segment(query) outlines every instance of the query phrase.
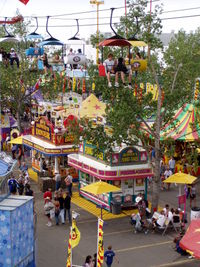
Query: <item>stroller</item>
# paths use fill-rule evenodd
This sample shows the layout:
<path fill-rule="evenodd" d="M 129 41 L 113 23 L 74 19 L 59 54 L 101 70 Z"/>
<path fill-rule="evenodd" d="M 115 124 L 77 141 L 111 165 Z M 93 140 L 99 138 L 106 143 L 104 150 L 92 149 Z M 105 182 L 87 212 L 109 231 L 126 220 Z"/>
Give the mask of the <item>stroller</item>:
<path fill-rule="evenodd" d="M 146 225 L 145 224 L 141 219 L 141 217 L 139 213 L 135 214 L 134 213 L 131 217 L 131 223 L 133 226 L 135 235 L 138 232 L 145 232 L 143 233 L 148 234 L 149 230 L 148 231 L 148 226 Z"/>

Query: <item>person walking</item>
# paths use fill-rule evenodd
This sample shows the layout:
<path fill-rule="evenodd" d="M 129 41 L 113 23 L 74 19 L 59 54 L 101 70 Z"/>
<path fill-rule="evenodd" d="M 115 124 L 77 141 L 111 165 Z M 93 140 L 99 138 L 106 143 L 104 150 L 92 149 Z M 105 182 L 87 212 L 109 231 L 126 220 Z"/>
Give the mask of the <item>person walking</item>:
<path fill-rule="evenodd" d="M 66 222 L 66 213 L 68 213 L 68 220 L 71 225 L 71 198 L 69 192 L 66 192 L 66 196 L 64 200 L 64 219 Z"/>
<path fill-rule="evenodd" d="M 14 194 L 14 196 L 17 192 L 18 183 L 16 179 L 13 177 L 11 177 L 8 181 L 8 185 L 10 194 Z"/>
<path fill-rule="evenodd" d="M 47 188 L 49 189 L 44 193 L 43 197 L 46 204 L 46 200 L 48 196 L 50 199 L 51 201 L 52 199 L 52 192 L 51 188 Z"/>
<path fill-rule="evenodd" d="M 70 175 L 69 171 L 67 171 L 67 176 L 64 181 L 65 181 L 65 183 L 67 187 L 67 189 L 71 197 L 72 197 L 72 181 L 73 177 Z"/>
<path fill-rule="evenodd" d="M 59 172 L 55 172 L 55 179 L 54 177 L 56 184 L 56 190 L 60 190 L 59 189 L 61 185 L 61 176 Z"/>
<path fill-rule="evenodd" d="M 87 267 L 93 267 L 93 264 L 92 257 L 93 256 L 89 255 L 86 257 L 85 264 L 82 266 Z"/>
<path fill-rule="evenodd" d="M 175 161 L 174 157 L 171 157 L 169 161 L 169 168 L 172 173 L 173 175 L 175 171 Z"/>
<path fill-rule="evenodd" d="M 194 206 L 196 206 L 196 189 L 194 184 L 191 185 L 190 194 L 190 207 L 191 209 L 192 205 L 194 201 Z"/>
<path fill-rule="evenodd" d="M 106 250 L 104 254 L 105 261 L 107 265 L 107 267 L 111 267 L 113 260 L 113 259 L 115 255 L 114 251 L 112 250 L 112 246 L 108 246 L 107 252 Z"/>
<path fill-rule="evenodd" d="M 65 223 L 64 216 L 64 201 L 62 189 L 60 188 L 58 192 L 58 200 L 60 204 L 60 213 L 59 214 L 61 219 L 61 223 L 64 224 Z"/>
<path fill-rule="evenodd" d="M 57 196 L 54 196 L 54 201 L 55 211 L 55 215 L 56 225 L 59 225 L 59 220 L 60 208 L 60 204 L 59 200 Z"/>
<path fill-rule="evenodd" d="M 46 215 L 48 219 L 48 223 L 46 225 L 49 227 L 53 226 L 52 225 L 51 213 L 55 210 L 55 206 L 54 205 L 51 201 L 50 197 L 46 197 L 45 200 L 46 202 L 44 206 L 45 215 Z"/>

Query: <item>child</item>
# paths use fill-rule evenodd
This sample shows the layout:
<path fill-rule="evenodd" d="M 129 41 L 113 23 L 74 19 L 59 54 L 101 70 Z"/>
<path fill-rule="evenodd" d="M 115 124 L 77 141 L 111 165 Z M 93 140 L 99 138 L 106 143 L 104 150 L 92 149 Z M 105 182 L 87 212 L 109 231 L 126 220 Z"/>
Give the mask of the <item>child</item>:
<path fill-rule="evenodd" d="M 115 254 L 112 250 L 112 246 L 108 246 L 108 250 L 107 251 L 106 250 L 104 254 L 106 265 L 107 263 L 107 267 L 111 267 L 113 260 L 113 256 L 114 258 Z"/>

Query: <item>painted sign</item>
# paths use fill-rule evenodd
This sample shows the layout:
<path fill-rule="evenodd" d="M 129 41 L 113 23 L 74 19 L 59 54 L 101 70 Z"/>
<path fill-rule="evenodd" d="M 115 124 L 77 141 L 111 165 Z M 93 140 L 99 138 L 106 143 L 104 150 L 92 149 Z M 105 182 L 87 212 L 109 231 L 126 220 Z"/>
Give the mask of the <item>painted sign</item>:
<path fill-rule="evenodd" d="M 130 148 L 125 148 L 120 154 L 120 163 L 126 164 L 129 163 L 138 162 L 139 160 L 139 151 L 134 148 L 128 147 Z"/>
<path fill-rule="evenodd" d="M 38 121 L 35 122 L 34 127 L 34 135 L 43 139 L 45 139 L 49 141 L 51 141 L 51 137 L 53 130 L 54 132 L 53 125 L 47 120 L 48 119 L 44 117 L 40 117 Z"/>
<path fill-rule="evenodd" d="M 100 152 L 95 155 L 95 151 L 94 150 L 95 148 L 88 143 L 85 143 L 84 146 L 84 154 L 92 156 L 96 156 L 96 158 L 103 160 L 104 160 L 104 156 L 103 152 Z"/>

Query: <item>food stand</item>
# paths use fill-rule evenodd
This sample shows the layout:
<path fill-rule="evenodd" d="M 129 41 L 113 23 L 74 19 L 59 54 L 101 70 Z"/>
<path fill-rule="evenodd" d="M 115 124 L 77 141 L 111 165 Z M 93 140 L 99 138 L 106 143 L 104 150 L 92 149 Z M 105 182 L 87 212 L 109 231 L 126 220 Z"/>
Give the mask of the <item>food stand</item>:
<path fill-rule="evenodd" d="M 32 134 L 30 135 L 23 136 L 23 144 L 31 149 L 32 167 L 34 171 L 38 172 L 42 172 L 42 163 L 44 159 L 48 167 L 47 176 L 53 176 L 55 172 L 60 172 L 61 176 L 64 176 L 66 173 L 66 168 L 68 167 L 67 162 L 67 156 L 71 153 L 78 152 L 78 148 L 74 146 L 73 141 L 73 137 L 67 133 L 67 128 L 61 127 L 63 128 L 56 128 L 51 121 L 49 121 L 47 117 L 42 116 L 32 123 Z M 77 173 L 72 169 L 73 176 Z M 67 126 L 66 122 L 64 120 L 63 124 Z"/>
<path fill-rule="evenodd" d="M 147 152 L 140 147 L 128 147 L 124 146 L 116 148 L 110 159 L 106 160 L 103 152 L 98 155 L 98 158 L 93 156 L 94 146 L 86 141 L 80 145 L 79 154 L 70 154 L 68 157 L 68 164 L 79 171 L 79 192 L 81 196 L 99 205 L 103 205 L 104 208 L 111 211 L 113 203 L 116 202 L 121 203 L 121 207 L 133 206 L 135 202 L 135 198 L 139 193 L 143 193 L 147 198 L 147 177 L 154 176 L 148 162 Z M 120 191 L 111 193 L 96 195 L 81 190 L 81 188 L 92 183 L 99 181 L 100 180 L 105 181 L 115 186 L 119 187 Z"/>

